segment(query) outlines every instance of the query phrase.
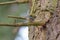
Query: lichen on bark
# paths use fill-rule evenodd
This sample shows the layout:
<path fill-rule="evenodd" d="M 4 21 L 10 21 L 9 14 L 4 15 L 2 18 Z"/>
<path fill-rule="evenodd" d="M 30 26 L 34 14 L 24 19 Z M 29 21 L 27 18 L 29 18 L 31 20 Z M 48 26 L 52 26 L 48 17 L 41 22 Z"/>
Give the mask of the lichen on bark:
<path fill-rule="evenodd" d="M 49 40 L 49 36 L 48 38 L 49 35 L 47 35 L 49 31 L 48 30 L 48 29 L 52 30 L 49 28 L 50 24 L 47 28 L 47 24 L 49 24 L 50 20 L 53 20 L 51 19 L 53 15 L 52 15 L 56 9 L 57 5 L 57 0 L 52 0 L 54 1 L 50 0 L 35 0 L 35 4 L 34 9 L 32 12 L 32 14 L 33 14 L 37 17 L 33 20 L 35 21 L 39 21 L 40 23 L 40 21 L 45 22 L 45 24 L 41 26 L 39 26 L 33 27 L 35 26 L 29 27 L 29 40 Z M 54 3 L 55 3 L 55 4 L 54 5 Z M 52 35 L 53 35 L 53 34 L 52 33 Z M 52 40 L 52 39 L 51 38 L 51 40 Z"/>

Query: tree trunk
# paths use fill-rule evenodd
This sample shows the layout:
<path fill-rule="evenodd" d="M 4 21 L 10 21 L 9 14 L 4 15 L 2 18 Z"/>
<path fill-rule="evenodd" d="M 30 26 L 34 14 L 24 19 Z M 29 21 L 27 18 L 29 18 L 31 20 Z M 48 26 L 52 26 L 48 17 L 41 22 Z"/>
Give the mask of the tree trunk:
<path fill-rule="evenodd" d="M 37 27 L 32 26 L 32 27 L 29 27 L 29 40 L 60 40 L 60 0 L 58 0 L 57 8 L 51 13 L 51 18 L 43 26 L 37 26 Z M 43 1 L 43 5 L 45 5 Z M 38 19 L 40 18 L 38 17 Z M 44 0 L 43 0 L 44 1 Z M 41 16 L 41 15 L 40 15 Z M 47 17 L 48 17 L 48 16 Z"/>

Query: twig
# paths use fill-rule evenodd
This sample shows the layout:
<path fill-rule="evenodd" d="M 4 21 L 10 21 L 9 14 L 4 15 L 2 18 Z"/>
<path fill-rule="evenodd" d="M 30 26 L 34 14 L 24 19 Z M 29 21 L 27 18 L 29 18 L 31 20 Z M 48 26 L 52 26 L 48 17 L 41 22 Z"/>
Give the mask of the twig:
<path fill-rule="evenodd" d="M 15 1 L 11 1 L 7 2 L 0 2 L 0 5 L 9 4 L 18 3 Z"/>
<path fill-rule="evenodd" d="M 33 12 L 35 5 L 35 0 L 32 0 L 32 4 L 30 12 L 30 15 L 35 14 Z"/>
<path fill-rule="evenodd" d="M 10 24 L 0 23 L 0 26 L 11 26 L 15 27 L 26 26 L 41 26 L 45 24 L 46 23 L 38 22 L 28 23 L 30 22 L 26 23 L 22 23 Z"/>
<path fill-rule="evenodd" d="M 8 16 L 8 18 L 12 18 L 21 19 L 27 20 L 27 18 L 22 17 L 12 16 Z"/>
<path fill-rule="evenodd" d="M 28 3 L 30 1 L 26 0 L 28 1 L 22 0 L 24 1 L 21 1 L 17 2 L 19 1 L 14 1 L 4 2 L 0 2 L 0 5 L 9 4 L 21 3 Z"/>

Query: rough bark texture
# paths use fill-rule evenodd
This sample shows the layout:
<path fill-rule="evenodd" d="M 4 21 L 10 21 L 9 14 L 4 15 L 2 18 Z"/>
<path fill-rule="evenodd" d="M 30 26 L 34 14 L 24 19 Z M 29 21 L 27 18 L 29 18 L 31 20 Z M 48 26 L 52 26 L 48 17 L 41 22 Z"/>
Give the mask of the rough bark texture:
<path fill-rule="evenodd" d="M 60 0 L 58 0 L 58 4 L 56 10 L 50 15 L 52 15 L 48 22 L 44 25 L 43 26 L 33 27 L 29 27 L 29 40 L 60 40 Z"/>
<path fill-rule="evenodd" d="M 59 1 L 58 4 L 57 8 L 52 15 L 51 19 L 49 21 L 46 25 L 47 29 L 47 40 L 60 40 L 60 0 L 57 1 Z"/>

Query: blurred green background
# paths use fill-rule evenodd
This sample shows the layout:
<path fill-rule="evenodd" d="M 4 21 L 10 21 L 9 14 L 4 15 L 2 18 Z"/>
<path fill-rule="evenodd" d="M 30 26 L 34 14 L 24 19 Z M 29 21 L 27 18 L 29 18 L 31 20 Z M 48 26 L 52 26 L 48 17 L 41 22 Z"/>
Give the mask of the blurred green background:
<path fill-rule="evenodd" d="M 14 20 L 16 19 L 8 18 L 8 15 L 18 16 L 22 15 L 26 15 L 27 11 L 29 8 L 27 3 L 25 4 L 16 4 L 4 5 L 0 5 L 0 23 L 14 23 Z M 14 39 L 14 35 L 13 35 L 12 31 L 14 28 L 15 27 L 5 26 L 0 26 L 0 40 L 13 40 Z M 0 0 L 0 2 L 12 1 L 14 0 Z"/>

